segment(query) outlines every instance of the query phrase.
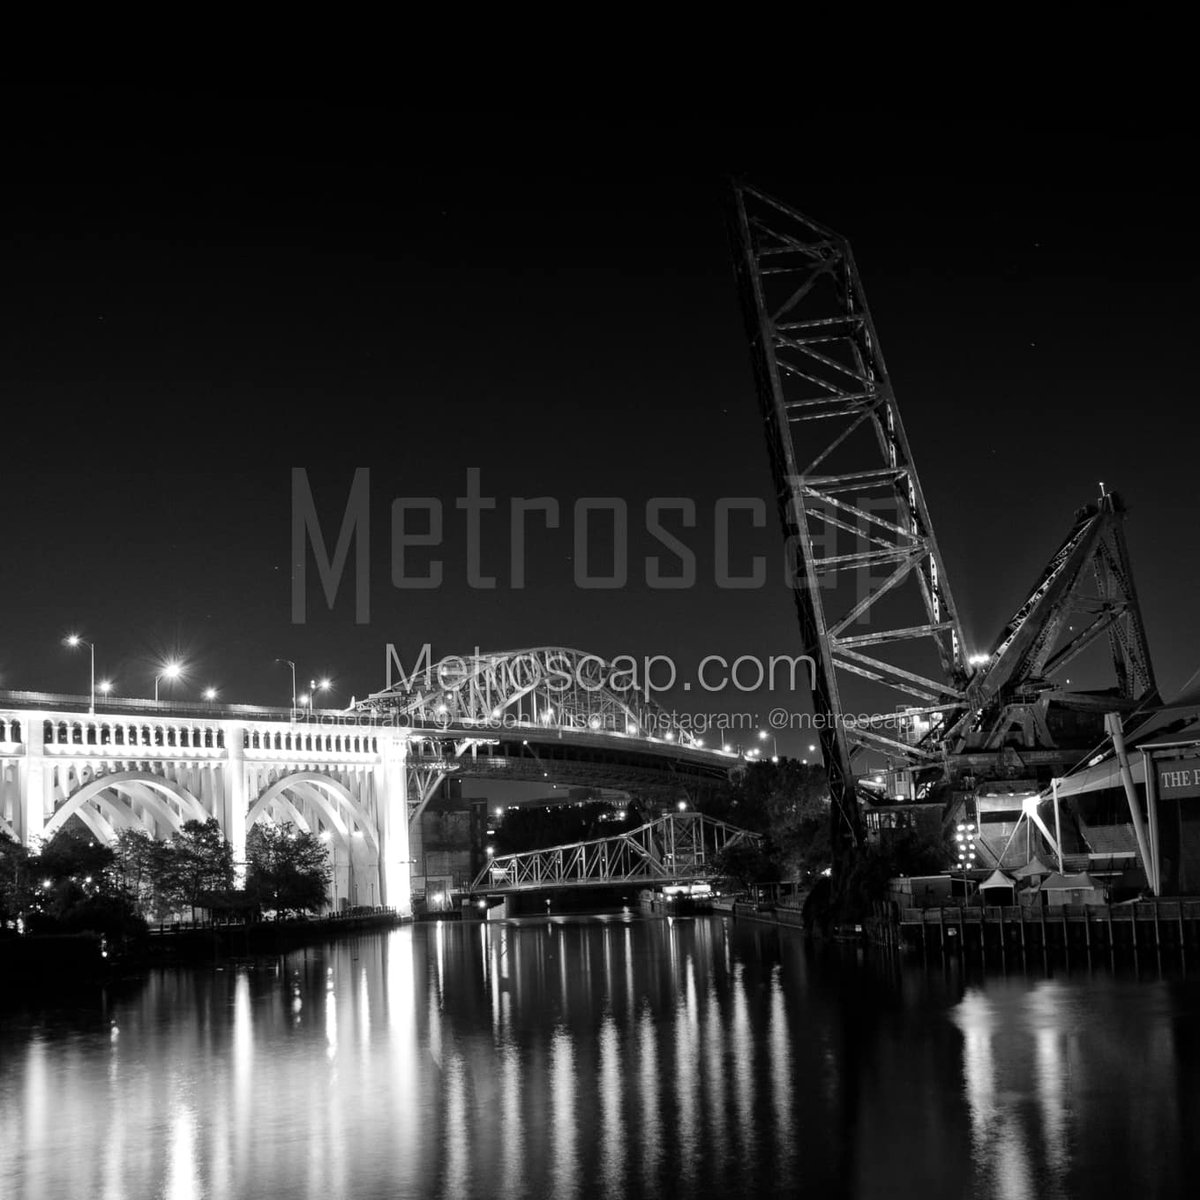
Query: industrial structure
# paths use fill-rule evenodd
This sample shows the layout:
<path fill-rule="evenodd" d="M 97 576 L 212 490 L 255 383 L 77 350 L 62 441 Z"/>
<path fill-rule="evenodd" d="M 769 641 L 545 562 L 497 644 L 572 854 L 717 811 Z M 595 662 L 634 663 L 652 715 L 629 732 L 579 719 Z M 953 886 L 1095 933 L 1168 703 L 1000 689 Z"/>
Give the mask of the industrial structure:
<path fill-rule="evenodd" d="M 650 888 L 687 885 L 716 878 L 716 855 L 741 841 L 760 841 L 760 836 L 699 813 L 683 811 L 669 814 L 612 837 L 494 857 L 479 873 L 472 890 L 492 895 L 566 888 L 599 888 L 629 885 Z"/>
<path fill-rule="evenodd" d="M 1065 539 L 993 645 L 974 652 L 968 647 L 915 462 L 850 245 L 844 237 L 749 185 L 732 186 L 729 220 L 736 270 L 778 510 L 789 550 L 802 649 L 818 663 L 812 699 L 831 790 L 835 849 L 845 854 L 864 837 L 864 812 L 924 805 L 936 808 L 945 827 L 977 822 L 980 865 L 998 865 L 1031 807 L 1041 835 L 1053 836 L 1038 811 L 1051 784 L 1095 753 L 1125 718 L 1159 704 L 1158 693 L 1123 532 L 1125 505 L 1101 484 L 1099 498 L 1079 510 Z M 1107 645 L 1111 681 L 1098 689 L 1071 688 L 1066 668 L 1096 645 Z M 880 713 L 879 722 L 852 721 L 848 712 Z"/>

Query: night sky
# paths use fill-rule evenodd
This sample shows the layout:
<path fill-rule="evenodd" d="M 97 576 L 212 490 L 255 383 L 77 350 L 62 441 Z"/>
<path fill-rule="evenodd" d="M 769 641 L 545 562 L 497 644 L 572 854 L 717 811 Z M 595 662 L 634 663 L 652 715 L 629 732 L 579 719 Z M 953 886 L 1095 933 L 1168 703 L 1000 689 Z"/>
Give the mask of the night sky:
<path fill-rule="evenodd" d="M 806 137 L 755 115 L 533 118 L 492 110 L 461 113 L 279 94 L 80 91 L 13 89 L 6 98 L 1 388 L 4 426 L 1 687 L 85 693 L 87 658 L 59 644 L 73 630 L 97 643 L 97 671 L 125 695 L 151 696 L 156 662 L 181 654 L 189 677 L 161 694 L 184 699 L 213 684 L 227 701 L 287 704 L 292 683 L 276 657 L 295 659 L 301 680 L 329 673 L 338 705 L 382 687 L 387 643 L 405 656 L 560 643 L 603 654 L 671 654 L 685 673 L 703 656 L 799 652 L 777 521 L 739 534 L 734 569 L 769 555 L 768 587 L 733 591 L 714 586 L 713 511 L 719 497 L 769 496 L 770 481 L 724 226 L 722 189 L 733 171 L 845 234 L 853 244 L 968 637 L 987 646 L 1101 480 L 1128 500 L 1128 539 L 1161 688 L 1170 697 L 1200 663 L 1195 347 L 1197 261 L 1182 129 L 1114 112 L 904 119 L 879 113 L 845 116 L 837 137 Z M 352 568 L 329 612 L 310 565 L 307 622 L 292 622 L 291 472 L 305 466 L 331 539 L 357 466 L 371 467 L 371 619 L 356 623 Z M 623 497 L 630 507 L 629 586 L 611 591 L 575 587 L 570 506 L 582 497 Z M 392 586 L 391 503 L 407 497 L 443 498 L 445 581 L 432 591 Z M 642 580 L 646 554 L 667 554 L 644 534 L 643 507 L 652 496 L 693 498 L 698 524 L 677 534 L 698 552 L 696 588 L 652 591 Z M 525 588 L 511 586 L 509 519 L 513 497 L 556 497 L 564 527 L 541 533 L 531 517 Z M 491 591 L 468 586 L 461 510 L 470 467 L 497 508 L 484 516 L 484 571 L 498 578 Z M 762 712 L 787 698 L 675 695 L 667 706 Z"/>

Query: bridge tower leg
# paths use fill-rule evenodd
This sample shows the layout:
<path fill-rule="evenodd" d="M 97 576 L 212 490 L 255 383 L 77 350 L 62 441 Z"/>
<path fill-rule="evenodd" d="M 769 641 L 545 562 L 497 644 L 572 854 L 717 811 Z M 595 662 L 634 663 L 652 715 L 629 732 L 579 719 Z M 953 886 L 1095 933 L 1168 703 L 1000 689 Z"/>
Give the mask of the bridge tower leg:
<path fill-rule="evenodd" d="M 376 795 L 379 838 L 379 869 L 381 900 L 383 904 L 394 907 L 399 916 L 411 917 L 411 872 L 407 793 L 407 737 L 392 730 L 379 730 L 380 763 L 376 768 Z"/>
<path fill-rule="evenodd" d="M 236 886 L 244 886 L 247 868 L 246 861 L 247 817 L 249 804 L 244 752 L 245 740 L 245 728 L 241 725 L 228 725 L 225 729 L 226 752 L 224 766 L 224 807 L 222 818 L 226 838 L 232 847 Z"/>
<path fill-rule="evenodd" d="M 44 722 L 34 714 L 25 721 L 25 756 L 19 770 L 19 804 L 16 812 L 17 824 L 16 832 L 22 844 L 28 848 L 33 848 L 35 841 L 41 836 L 45 823 L 45 806 L 47 782 L 44 748 Z"/>

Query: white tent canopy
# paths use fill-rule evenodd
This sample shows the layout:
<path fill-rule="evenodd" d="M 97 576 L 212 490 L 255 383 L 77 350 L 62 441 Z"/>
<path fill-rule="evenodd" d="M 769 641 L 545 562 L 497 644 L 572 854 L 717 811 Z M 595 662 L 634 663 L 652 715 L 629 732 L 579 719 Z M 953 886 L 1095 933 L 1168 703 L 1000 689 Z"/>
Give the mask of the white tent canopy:
<path fill-rule="evenodd" d="M 1048 876 L 1053 873 L 1053 869 L 1045 864 L 1038 858 L 1034 857 L 1030 862 L 1015 871 L 1016 878 L 1021 879 L 1028 878 L 1032 876 Z"/>
<path fill-rule="evenodd" d="M 1097 886 L 1095 882 L 1088 874 L 1084 873 L 1065 875 L 1055 872 L 1042 881 L 1040 885 L 1040 891 L 1071 890 L 1094 890 Z"/>
<path fill-rule="evenodd" d="M 1003 888 L 1015 891 L 1017 884 L 1015 878 L 997 867 L 988 878 L 979 885 L 979 890 Z"/>
<path fill-rule="evenodd" d="M 1073 795 L 1109 788 L 1121 788 L 1123 785 L 1118 761 L 1114 757 L 1061 779 L 1058 784 L 1058 794 L 1060 799 Z M 1130 758 L 1130 771 L 1135 784 L 1144 784 L 1145 780 L 1144 763 L 1140 756 Z"/>

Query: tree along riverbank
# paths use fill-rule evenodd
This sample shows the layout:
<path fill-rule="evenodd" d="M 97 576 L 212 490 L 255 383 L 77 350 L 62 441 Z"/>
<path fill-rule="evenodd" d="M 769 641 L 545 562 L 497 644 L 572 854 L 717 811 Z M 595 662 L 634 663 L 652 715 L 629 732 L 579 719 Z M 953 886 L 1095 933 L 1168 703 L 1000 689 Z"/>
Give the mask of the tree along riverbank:
<path fill-rule="evenodd" d="M 208 962 L 280 952 L 306 945 L 396 926 L 406 921 L 391 908 L 377 908 L 315 918 L 210 924 L 179 923 L 153 927 L 142 935 L 123 940 L 92 932 L 0 936 L 0 994 L 18 994 L 63 981 L 103 981 L 156 966 Z"/>

